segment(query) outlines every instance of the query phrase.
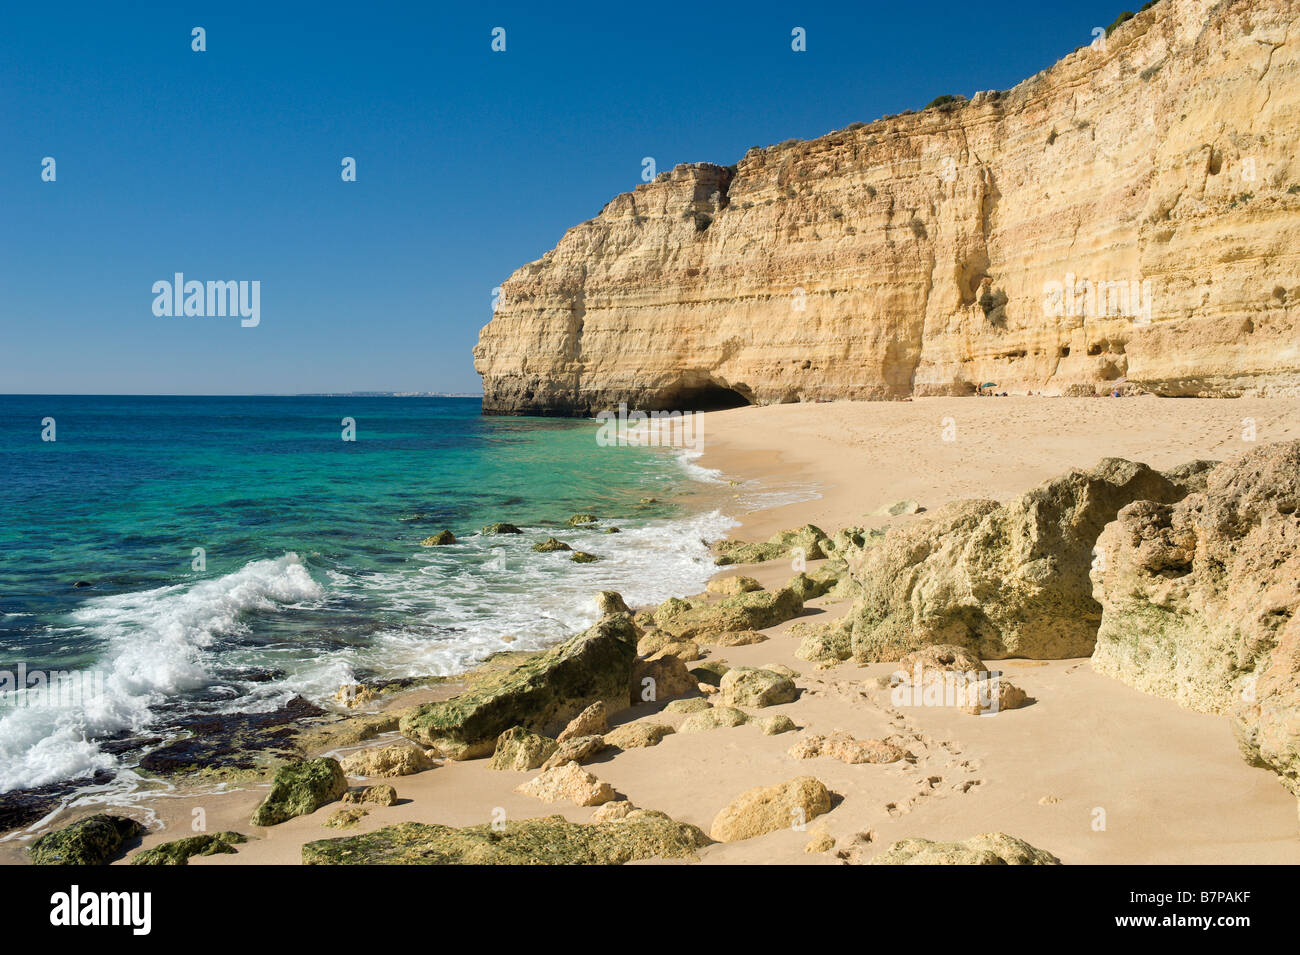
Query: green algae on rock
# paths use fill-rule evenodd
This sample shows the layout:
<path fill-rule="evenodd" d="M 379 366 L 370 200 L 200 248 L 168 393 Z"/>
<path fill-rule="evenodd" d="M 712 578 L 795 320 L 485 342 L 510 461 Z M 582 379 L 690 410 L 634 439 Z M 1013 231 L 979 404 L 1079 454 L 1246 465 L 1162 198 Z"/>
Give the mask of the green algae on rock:
<path fill-rule="evenodd" d="M 544 541 L 537 543 L 532 546 L 533 551 L 541 553 L 548 553 L 558 551 L 568 551 L 572 550 L 570 545 L 553 537 L 549 537 Z"/>
<path fill-rule="evenodd" d="M 401 718 L 400 731 L 407 738 L 437 749 L 451 759 L 459 760 L 491 755 L 500 735 L 515 725 L 539 733 L 554 726 L 558 728 L 596 701 L 603 701 L 612 712 L 627 707 L 637 634 L 630 617 L 624 613 L 606 616 L 584 632 L 502 674 L 490 677 L 453 699 L 414 707 Z"/>
<path fill-rule="evenodd" d="M 277 769 L 270 791 L 251 819 L 251 825 L 262 827 L 275 825 L 297 816 L 309 814 L 322 806 L 341 798 L 348 788 L 346 777 L 339 761 L 326 757 L 318 758 L 287 764 Z"/>
<path fill-rule="evenodd" d="M 602 559 L 598 556 L 582 551 L 574 551 L 569 560 L 576 563 L 591 563 Z"/>
<path fill-rule="evenodd" d="M 232 854 L 236 852 L 235 845 L 247 843 L 247 837 L 231 830 L 212 834 L 201 834 L 167 842 L 136 854 L 131 861 L 131 865 L 187 865 L 190 857 L 197 856 L 209 856 L 219 854 Z"/>
<path fill-rule="evenodd" d="M 483 536 L 498 535 L 503 535 L 507 534 L 512 535 L 523 534 L 522 530 L 517 526 L 507 522 L 497 522 L 486 525 L 482 528 L 480 532 Z"/>
<path fill-rule="evenodd" d="M 488 824 L 459 828 L 418 823 L 405 823 L 350 837 L 314 841 L 302 846 L 303 864 L 596 865 L 617 865 L 636 860 L 655 858 L 697 860 L 696 851 L 710 842 L 700 828 L 673 820 L 661 812 L 634 809 L 620 820 L 586 824 L 569 822 L 561 816 L 509 821 L 499 830 Z"/>
<path fill-rule="evenodd" d="M 674 598 L 664 602 L 654 611 L 654 621 L 658 628 L 680 638 L 691 639 L 703 634 L 764 629 L 779 624 L 800 614 L 803 609 L 803 600 L 788 587 L 773 591 L 766 590 L 736 594 L 714 602 L 700 600 L 688 601 Z"/>
<path fill-rule="evenodd" d="M 810 524 L 798 528 L 779 532 L 763 543 L 749 543 L 741 541 L 726 541 L 718 543 L 715 548 L 719 553 L 714 565 L 723 566 L 737 564 L 759 563 L 792 555 L 796 549 L 800 550 L 804 559 L 809 560 L 819 559 L 828 556 L 822 544 L 830 539 L 820 528 Z"/>
<path fill-rule="evenodd" d="M 1053 855 L 1005 833 L 996 832 L 979 835 L 960 843 L 946 843 L 917 838 L 905 839 L 895 843 L 887 850 L 869 861 L 870 865 L 1061 865 L 1060 860 Z"/>
<path fill-rule="evenodd" d="M 436 534 L 426 538 L 420 542 L 422 546 L 444 546 L 451 545 L 456 543 L 456 538 L 452 532 L 445 529 Z"/>
<path fill-rule="evenodd" d="M 566 522 L 567 526 L 576 527 L 597 523 L 598 519 L 596 515 L 588 513 L 578 513 L 571 516 Z"/>
<path fill-rule="evenodd" d="M 528 771 L 542 766 L 556 751 L 558 747 L 556 740 L 530 731 L 521 726 L 514 726 L 502 733 L 498 738 L 494 752 L 488 764 L 490 769 L 506 771 Z"/>
<path fill-rule="evenodd" d="M 57 831 L 46 834 L 35 840 L 27 851 L 35 865 L 107 865 L 121 849 L 124 843 L 140 835 L 144 830 L 140 823 L 128 817 L 99 813 L 83 819 Z"/>

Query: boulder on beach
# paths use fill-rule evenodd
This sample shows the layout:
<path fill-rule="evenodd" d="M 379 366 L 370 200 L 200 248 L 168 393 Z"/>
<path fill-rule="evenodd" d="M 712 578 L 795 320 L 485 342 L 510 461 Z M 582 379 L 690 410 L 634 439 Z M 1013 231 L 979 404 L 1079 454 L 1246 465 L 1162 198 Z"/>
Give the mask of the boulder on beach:
<path fill-rule="evenodd" d="M 395 805 L 397 801 L 397 793 L 393 786 L 386 784 L 377 784 L 372 786 L 368 786 L 351 789 L 343 795 L 342 802 L 349 804 L 372 804 L 385 807 Z"/>
<path fill-rule="evenodd" d="M 403 735 L 421 744 L 435 747 L 449 758 L 458 760 L 491 755 L 501 734 L 515 725 L 542 734 L 559 729 L 593 703 L 602 700 L 611 712 L 627 707 L 637 634 L 629 615 L 607 615 L 586 631 L 504 673 L 490 675 L 453 699 L 416 706 L 402 717 L 399 728 Z"/>
<path fill-rule="evenodd" d="M 808 524 L 798 528 L 779 532 L 771 537 L 767 542 L 751 543 L 740 541 L 723 541 L 714 546 L 719 555 L 715 560 L 715 565 L 722 566 L 737 564 L 759 563 L 784 557 L 801 556 L 808 561 L 827 557 L 823 544 L 830 538 L 818 527 Z"/>
<path fill-rule="evenodd" d="M 944 506 L 933 515 L 891 530 L 880 543 L 866 551 L 852 572 L 859 593 L 850 613 L 854 656 L 861 661 L 891 661 L 926 644 L 949 644 L 966 648 L 982 657 L 1056 659 L 1091 655 L 1102 608 L 1093 597 L 1089 571 L 1098 534 L 1124 506 L 1139 499 L 1172 503 L 1184 497 L 1189 476 L 1183 475 L 1180 483 L 1144 465 L 1110 457 L 1088 471 L 1074 469 L 1004 504 L 989 500 L 967 500 Z"/>
<path fill-rule="evenodd" d="M 422 546 L 444 546 L 451 545 L 456 543 L 456 538 L 452 532 L 444 529 L 436 534 L 426 538 L 420 542 Z"/>
<path fill-rule="evenodd" d="M 591 735 L 570 738 L 559 744 L 557 748 L 541 766 L 544 771 L 572 762 L 580 764 L 585 763 L 607 748 L 603 735 Z"/>
<path fill-rule="evenodd" d="M 361 806 L 354 805 L 342 808 L 332 813 L 322 825 L 327 828 L 338 829 L 347 829 L 355 827 L 362 819 L 369 815 L 369 810 Z"/>
<path fill-rule="evenodd" d="M 624 613 L 631 614 L 631 610 L 618 592 L 607 590 L 598 593 L 595 598 L 598 610 L 602 616 L 617 613 Z"/>
<path fill-rule="evenodd" d="M 1094 595 L 1104 609 L 1092 667 L 1140 690 L 1169 698 L 1196 711 L 1229 715 L 1242 754 L 1251 764 L 1272 770 L 1300 798 L 1300 577 L 1300 440 L 1261 446 L 1208 474 L 1204 489 L 1175 504 L 1136 503 L 1124 508 L 1097 540 L 1098 558 L 1092 573 Z"/>
<path fill-rule="evenodd" d="M 819 664 L 833 664 L 847 660 L 852 656 L 851 630 L 842 620 L 827 624 L 813 624 L 797 623 L 790 628 L 790 635 L 801 637 L 801 642 L 794 654 L 796 658 Z"/>
<path fill-rule="evenodd" d="M 630 699 L 634 703 L 659 702 L 694 693 L 698 686 L 698 681 L 680 657 L 669 654 L 646 660 L 637 660 L 634 665 L 630 685 Z"/>
<path fill-rule="evenodd" d="M 778 830 L 800 828 L 808 821 L 829 811 L 831 807 L 830 793 L 824 784 L 812 777 L 804 776 L 780 784 L 751 789 L 739 795 L 715 816 L 709 835 L 718 842 L 731 842 L 751 838 Z"/>
<path fill-rule="evenodd" d="M 131 865 L 187 865 L 190 858 L 196 856 L 209 856 L 219 854 L 234 854 L 237 850 L 233 847 L 247 842 L 247 837 L 231 830 L 212 834 L 202 834 L 183 838 L 163 843 L 150 849 L 139 852 L 131 860 Z"/>
<path fill-rule="evenodd" d="M 514 791 L 532 796 L 548 803 L 571 801 L 578 806 L 595 806 L 615 799 L 615 793 L 611 786 L 583 769 L 575 761 L 545 770 L 536 777 L 516 787 Z"/>
<path fill-rule="evenodd" d="M 745 646 L 763 642 L 769 639 L 766 635 L 754 630 L 743 630 L 741 631 L 726 631 L 718 633 L 701 634 L 696 637 L 696 641 L 723 648 L 737 646 Z"/>
<path fill-rule="evenodd" d="M 505 771 L 527 771 L 539 768 L 554 754 L 559 744 L 553 739 L 530 731 L 521 726 L 516 726 L 507 730 L 498 737 L 494 752 L 488 764 L 490 769 Z"/>
<path fill-rule="evenodd" d="M 887 850 L 871 859 L 870 865 L 1061 865 L 1060 860 L 1051 854 L 1008 834 L 998 832 L 979 835 L 960 843 L 942 843 L 919 838 L 905 839 L 895 843 Z"/>
<path fill-rule="evenodd" d="M 136 820 L 123 816 L 101 813 L 87 817 L 57 831 L 48 833 L 36 839 L 27 850 L 32 861 L 35 865 L 107 865 L 122 849 L 125 843 L 141 835 L 145 828 Z"/>
<path fill-rule="evenodd" d="M 798 696 L 798 691 L 792 679 L 786 674 L 773 670 L 750 667 L 736 667 L 727 671 L 720 681 L 720 698 L 724 704 L 735 706 L 764 707 L 793 702 Z"/>
<path fill-rule="evenodd" d="M 665 737 L 675 732 L 672 726 L 662 724 L 635 722 L 622 725 L 605 734 L 604 741 L 606 745 L 623 750 L 655 746 Z"/>
<path fill-rule="evenodd" d="M 666 656 L 673 656 L 684 662 L 694 662 L 701 658 L 702 652 L 698 644 L 690 640 L 672 640 L 659 647 L 651 656 L 655 658 Z"/>
<path fill-rule="evenodd" d="M 777 735 L 797 730 L 798 728 L 791 718 L 783 713 L 754 719 L 753 721 L 759 728 L 764 735 Z"/>
<path fill-rule="evenodd" d="M 653 858 L 697 860 L 696 851 L 710 842 L 707 836 L 695 826 L 675 821 L 662 813 L 634 808 L 618 820 L 574 824 L 557 815 L 538 819 L 508 820 L 500 828 L 487 824 L 458 828 L 409 822 L 358 835 L 307 843 L 302 850 L 303 864 L 518 865 L 619 865 L 636 860 Z"/>
<path fill-rule="evenodd" d="M 709 660 L 701 663 L 697 666 L 690 669 L 690 675 L 701 684 L 715 687 L 719 686 L 723 677 L 730 668 L 723 660 Z"/>
<path fill-rule="evenodd" d="M 762 590 L 762 585 L 752 577 L 740 575 L 740 576 L 717 577 L 708 581 L 706 588 L 708 592 L 721 595 L 731 595 Z"/>
<path fill-rule="evenodd" d="M 348 788 L 345 773 L 337 760 L 326 756 L 285 764 L 277 769 L 269 792 L 251 818 L 251 824 L 260 827 L 273 826 L 294 817 L 312 813 L 322 806 L 341 798 Z"/>
<path fill-rule="evenodd" d="M 341 760 L 342 769 L 346 775 L 364 777 L 397 777 L 415 774 L 436 767 L 435 763 L 420 749 L 406 744 L 395 744 L 378 748 L 369 748 L 349 754 Z"/>
<path fill-rule="evenodd" d="M 788 587 L 772 591 L 759 591 L 736 594 L 711 603 L 703 600 L 688 601 L 675 598 L 664 602 L 653 612 L 656 627 L 680 638 L 691 639 L 704 634 L 732 631 L 759 630 L 779 624 L 800 614 L 803 609 L 803 600 Z"/>
<path fill-rule="evenodd" d="M 608 731 L 608 715 L 606 706 L 603 701 L 597 701 L 584 709 L 568 723 L 564 729 L 557 737 L 557 742 L 562 743 L 572 739 L 594 735 L 602 735 Z"/>

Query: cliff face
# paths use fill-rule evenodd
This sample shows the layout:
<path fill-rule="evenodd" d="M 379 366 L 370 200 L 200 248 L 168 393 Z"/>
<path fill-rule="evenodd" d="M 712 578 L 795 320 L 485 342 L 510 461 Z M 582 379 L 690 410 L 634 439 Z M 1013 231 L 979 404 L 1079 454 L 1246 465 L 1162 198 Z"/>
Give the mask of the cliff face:
<path fill-rule="evenodd" d="M 1163 0 L 1113 32 L 1102 49 L 1083 48 L 1009 91 L 977 94 L 967 104 L 892 117 L 807 141 L 749 151 L 736 167 L 686 164 L 612 200 L 596 218 L 570 229 L 554 250 L 512 274 L 474 352 L 488 413 L 587 414 L 624 402 L 645 410 L 840 398 L 875 399 L 970 393 L 981 382 L 997 382 L 999 390 L 1079 395 L 1109 390 L 1118 379 L 1160 395 L 1220 395 L 1300 393 L 1300 0 Z"/>

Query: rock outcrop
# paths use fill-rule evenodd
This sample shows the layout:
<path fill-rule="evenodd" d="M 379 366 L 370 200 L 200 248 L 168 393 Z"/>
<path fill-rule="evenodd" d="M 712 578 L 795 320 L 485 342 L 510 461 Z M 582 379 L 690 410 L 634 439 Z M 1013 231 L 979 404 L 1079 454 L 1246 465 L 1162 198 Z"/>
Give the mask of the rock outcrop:
<path fill-rule="evenodd" d="M 657 858 L 697 859 L 696 852 L 710 841 L 698 827 L 675 821 L 660 812 L 634 809 L 619 819 L 591 824 L 572 823 L 559 816 L 506 822 L 501 830 L 487 824 L 458 829 L 439 825 L 406 823 L 355 836 L 311 842 L 302 847 L 303 864 L 520 865 L 617 865 L 640 859 Z"/>
<path fill-rule="evenodd" d="M 750 838 L 783 829 L 801 828 L 813 818 L 831 810 L 831 794 L 823 783 L 812 777 L 804 776 L 771 786 L 754 788 L 739 795 L 716 816 L 712 824 L 710 834 L 713 839 L 720 842 L 731 842 Z"/>
<path fill-rule="evenodd" d="M 329 756 L 284 764 L 276 772 L 269 792 L 250 820 L 253 826 L 273 826 L 295 817 L 312 813 L 322 806 L 339 799 L 348 791 L 346 776 L 339 762 Z"/>
<path fill-rule="evenodd" d="M 1261 447 L 1210 473 L 1204 490 L 1172 505 L 1142 501 L 1124 508 L 1098 539 L 1098 560 L 1092 572 L 1094 595 L 1104 609 L 1092 666 L 1141 690 L 1173 699 L 1194 710 L 1230 715 L 1244 756 L 1254 764 L 1272 769 L 1300 797 L 1300 568 L 1300 440 Z"/>
<path fill-rule="evenodd" d="M 489 678 L 454 699 L 419 706 L 401 718 L 401 734 L 423 745 L 433 746 L 449 758 L 458 760 L 491 755 L 501 734 L 516 725 L 535 732 L 557 731 L 594 702 L 602 701 L 611 712 L 627 707 L 638 632 L 627 614 L 612 614 L 564 643 L 512 669 Z"/>
<path fill-rule="evenodd" d="M 684 164 L 610 201 L 596 217 L 570 229 L 553 250 L 511 274 L 474 351 L 487 413 L 587 415 L 626 403 L 645 411 L 842 398 L 884 399 L 915 395 L 962 395 L 989 381 L 1010 392 L 1105 394 L 1119 381 L 1161 395 L 1295 394 L 1300 381 L 1300 60 L 1294 0 L 1162 0 L 1100 39 L 1012 88 L 842 129 L 812 140 L 750 149 L 736 165 Z"/>
<path fill-rule="evenodd" d="M 958 501 L 892 531 L 866 551 L 852 572 L 859 591 L 851 612 L 853 656 L 864 661 L 891 661 L 929 644 L 951 645 L 992 660 L 1013 657 L 1056 659 L 1091 655 L 1101 617 L 1101 606 L 1093 597 L 1089 574 L 1096 538 L 1123 506 L 1139 500 L 1172 502 L 1184 497 L 1186 486 L 1142 464 L 1107 458 L 1090 471 L 1072 470 L 1004 505 L 986 500 Z M 1195 479 L 1179 472 L 1183 481 Z"/>
<path fill-rule="evenodd" d="M 106 865 L 120 852 L 125 843 L 141 835 L 144 827 L 136 820 L 126 817 L 101 813 L 90 816 L 61 829 L 42 836 L 33 842 L 28 851 L 33 863 L 39 865 Z"/>
<path fill-rule="evenodd" d="M 871 859 L 871 865 L 1061 865 L 1060 860 L 1050 853 L 1036 848 L 1022 840 L 1004 833 L 988 833 L 973 837 L 961 843 L 943 843 L 919 838 L 905 839 L 895 843 L 885 852 Z"/>

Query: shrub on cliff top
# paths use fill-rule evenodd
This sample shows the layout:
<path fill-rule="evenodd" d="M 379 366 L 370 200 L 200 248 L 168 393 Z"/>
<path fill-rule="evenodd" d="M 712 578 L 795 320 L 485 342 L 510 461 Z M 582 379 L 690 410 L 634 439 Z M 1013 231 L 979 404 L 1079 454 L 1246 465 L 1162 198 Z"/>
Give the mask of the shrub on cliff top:
<path fill-rule="evenodd" d="M 932 108 L 943 107 L 955 108 L 966 103 L 966 97 L 952 94 L 945 94 L 935 98 L 923 108 L 927 110 Z"/>
<path fill-rule="evenodd" d="M 1119 26 L 1136 16 L 1132 11 L 1123 11 L 1116 19 L 1113 23 L 1106 28 L 1105 34 L 1108 38 Z"/>

